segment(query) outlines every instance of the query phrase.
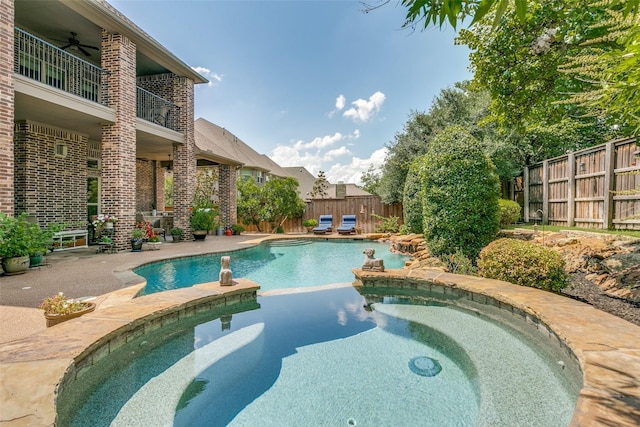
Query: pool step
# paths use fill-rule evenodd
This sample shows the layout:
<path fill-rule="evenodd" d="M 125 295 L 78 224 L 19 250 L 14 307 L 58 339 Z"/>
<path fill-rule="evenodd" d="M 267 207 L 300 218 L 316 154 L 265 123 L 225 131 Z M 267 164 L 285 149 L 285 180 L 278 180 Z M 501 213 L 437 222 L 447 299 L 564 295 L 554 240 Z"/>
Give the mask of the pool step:
<path fill-rule="evenodd" d="M 288 246 L 300 246 L 312 244 L 314 242 L 310 239 L 284 239 L 282 240 L 276 240 L 267 242 L 268 247 L 269 246 L 277 247 Z"/>

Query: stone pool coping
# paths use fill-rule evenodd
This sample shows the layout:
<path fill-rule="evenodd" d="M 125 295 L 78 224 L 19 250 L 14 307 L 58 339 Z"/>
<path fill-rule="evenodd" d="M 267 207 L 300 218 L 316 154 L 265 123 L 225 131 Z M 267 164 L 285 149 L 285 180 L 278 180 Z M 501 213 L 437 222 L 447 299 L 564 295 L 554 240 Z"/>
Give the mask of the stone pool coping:
<path fill-rule="evenodd" d="M 640 327 L 622 319 L 567 297 L 549 292 L 484 278 L 457 275 L 434 270 L 408 269 L 389 270 L 379 273 L 353 269 L 354 274 L 360 283 L 355 284 L 364 295 L 368 291 L 375 292 L 375 288 L 421 289 L 451 298 L 464 298 L 482 304 L 501 308 L 537 325 L 540 330 L 552 339 L 558 338 L 569 350 L 579 365 L 583 375 L 583 381 L 570 426 L 637 426 L 640 419 Z"/>
<path fill-rule="evenodd" d="M 94 363 L 133 339 L 179 320 L 220 308 L 229 307 L 256 299 L 258 285 L 250 280 L 240 278 L 234 280 L 233 286 L 220 286 L 219 282 L 206 283 L 187 288 L 162 292 L 131 299 L 143 285 L 136 286 L 115 292 L 108 296 L 96 311 L 60 324 L 25 338 L 0 345 L 0 377 L 2 381 L 0 392 L 0 426 L 50 426 L 55 424 L 57 394 Z"/>

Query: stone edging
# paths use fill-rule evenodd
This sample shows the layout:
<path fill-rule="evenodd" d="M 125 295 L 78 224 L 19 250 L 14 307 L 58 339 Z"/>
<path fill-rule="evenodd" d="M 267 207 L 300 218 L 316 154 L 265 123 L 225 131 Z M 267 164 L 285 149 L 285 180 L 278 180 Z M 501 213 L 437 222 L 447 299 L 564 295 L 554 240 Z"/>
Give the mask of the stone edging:
<path fill-rule="evenodd" d="M 360 293 L 375 292 L 375 288 L 389 288 L 425 291 L 441 295 L 445 298 L 456 299 L 462 298 L 509 311 L 525 320 L 535 324 L 542 333 L 559 342 L 575 359 L 583 373 L 583 381 L 570 426 L 614 425 L 619 426 L 637 426 L 640 418 L 640 340 L 640 327 L 588 305 L 557 294 L 495 280 L 452 274 L 434 270 L 388 270 L 382 273 L 370 272 L 354 269 L 355 278 L 361 283 Z"/>

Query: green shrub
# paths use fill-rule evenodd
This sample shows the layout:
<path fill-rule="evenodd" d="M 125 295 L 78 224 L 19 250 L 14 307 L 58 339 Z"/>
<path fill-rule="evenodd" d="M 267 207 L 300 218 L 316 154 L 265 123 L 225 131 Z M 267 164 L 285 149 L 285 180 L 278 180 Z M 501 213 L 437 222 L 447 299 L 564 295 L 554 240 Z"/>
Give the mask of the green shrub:
<path fill-rule="evenodd" d="M 482 250 L 478 261 L 479 275 L 486 278 L 497 279 L 525 286 L 533 287 L 557 292 L 567 286 L 568 278 L 564 269 L 565 263 L 561 255 L 555 251 L 533 243 L 513 239 L 503 238 L 493 242 Z"/>
<path fill-rule="evenodd" d="M 378 220 L 375 225 L 374 232 L 379 233 L 397 233 L 399 230 L 399 217 L 394 216 L 386 217 L 381 216 L 376 214 L 371 215 Z"/>
<path fill-rule="evenodd" d="M 512 224 L 516 223 L 520 217 L 521 207 L 517 202 L 509 200 L 503 199 L 499 199 L 500 223 L 500 228 L 505 228 Z"/>
<path fill-rule="evenodd" d="M 459 249 L 454 253 L 445 255 L 441 255 L 439 259 L 447 268 L 450 272 L 456 274 L 473 275 L 477 275 L 477 270 L 474 266 L 472 261 L 464 255 L 464 253 Z"/>
<path fill-rule="evenodd" d="M 404 223 L 407 227 L 410 233 L 423 233 L 423 214 L 422 197 L 420 193 L 421 184 L 420 173 L 420 158 L 410 166 L 406 177 L 403 198 L 403 207 Z"/>
<path fill-rule="evenodd" d="M 438 134 L 430 143 L 429 148 L 420 165 L 422 181 L 424 235 L 428 249 L 432 255 L 437 257 L 454 253 L 459 249 L 468 259 L 475 260 L 480 250 L 495 238 L 499 229 L 499 210 L 498 203 L 500 188 L 494 165 L 483 152 L 479 143 L 470 133 L 460 126 L 451 126 Z"/>

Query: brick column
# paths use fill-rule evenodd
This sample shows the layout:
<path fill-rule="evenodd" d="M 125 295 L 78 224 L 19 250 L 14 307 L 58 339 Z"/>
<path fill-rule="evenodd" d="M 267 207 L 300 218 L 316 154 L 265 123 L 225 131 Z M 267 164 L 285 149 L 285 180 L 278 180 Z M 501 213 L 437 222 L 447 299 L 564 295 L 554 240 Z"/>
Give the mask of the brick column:
<path fill-rule="evenodd" d="M 173 97 L 172 101 L 180 107 L 179 122 L 179 129 L 185 134 L 185 145 L 175 145 L 173 151 L 174 191 L 173 197 L 174 221 L 174 227 L 184 228 L 186 238 L 191 239 L 190 213 L 189 209 L 192 203 L 196 182 L 196 169 L 194 127 L 194 82 L 186 77 L 173 76 Z"/>
<path fill-rule="evenodd" d="M 236 171 L 234 166 L 226 165 L 219 165 L 218 169 L 219 183 L 219 195 L 221 216 L 224 224 L 232 225 L 237 223 L 237 203 L 236 198 L 237 194 L 236 185 Z"/>
<path fill-rule="evenodd" d="M 102 126 L 102 169 L 101 208 L 102 213 L 116 215 L 118 219 L 115 236 L 115 245 L 118 250 L 128 249 L 130 233 L 135 223 L 136 195 L 136 45 L 123 36 L 118 34 L 110 34 L 103 30 L 102 35 L 102 67 L 108 71 L 103 81 L 103 93 L 108 94 L 108 105 L 116 110 L 116 123 Z"/>
<path fill-rule="evenodd" d="M 13 70 L 14 58 L 14 1 L 0 1 L 0 46 L 3 46 L 0 50 L 0 125 L 0 211 L 9 215 L 14 215 L 14 141 L 14 74 Z"/>

